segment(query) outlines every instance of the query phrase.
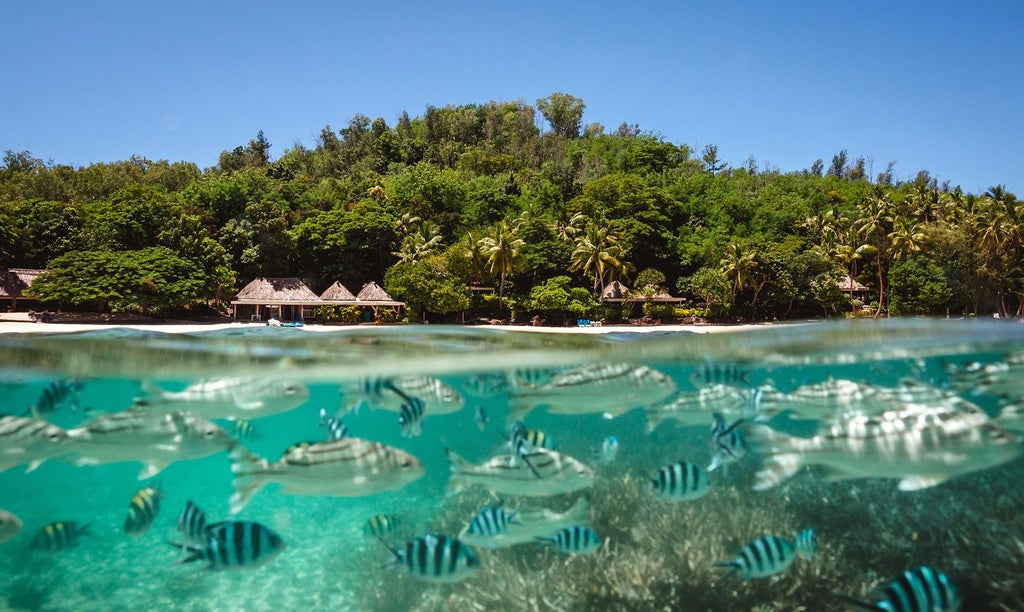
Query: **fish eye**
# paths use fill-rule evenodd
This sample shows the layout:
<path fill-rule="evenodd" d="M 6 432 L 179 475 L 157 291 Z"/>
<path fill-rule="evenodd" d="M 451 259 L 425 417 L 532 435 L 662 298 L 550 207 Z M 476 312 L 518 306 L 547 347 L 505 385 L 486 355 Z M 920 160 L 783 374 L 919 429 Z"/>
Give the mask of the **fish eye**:
<path fill-rule="evenodd" d="M 214 437 L 215 433 L 216 433 L 214 429 L 210 429 L 205 432 L 205 436 L 206 438 L 210 438 Z"/>
<path fill-rule="evenodd" d="M 48 436 L 49 441 L 53 442 L 57 442 L 61 439 L 59 434 L 57 433 L 53 433 Z"/>

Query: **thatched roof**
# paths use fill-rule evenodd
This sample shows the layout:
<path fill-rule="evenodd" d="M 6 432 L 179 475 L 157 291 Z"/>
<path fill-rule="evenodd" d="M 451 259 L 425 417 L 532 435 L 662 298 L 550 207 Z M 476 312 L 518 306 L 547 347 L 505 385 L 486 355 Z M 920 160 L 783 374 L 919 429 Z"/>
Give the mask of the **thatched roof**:
<path fill-rule="evenodd" d="M 320 298 L 314 293 L 298 278 L 267 278 L 261 277 L 253 280 L 238 293 L 235 302 L 264 303 L 272 304 L 320 302 Z"/>
<path fill-rule="evenodd" d="M 631 295 L 630 289 L 619 281 L 614 281 L 606 286 L 600 297 L 601 302 L 644 302 L 648 299 L 641 295 Z M 654 302 L 664 303 L 681 302 L 684 298 L 677 298 L 672 296 L 665 291 L 659 291 L 653 295 L 652 300 Z"/>
<path fill-rule="evenodd" d="M 847 275 L 843 280 L 837 283 L 839 287 L 842 291 L 850 293 L 859 292 L 865 292 L 870 291 L 868 287 L 858 282 Z"/>
<path fill-rule="evenodd" d="M 10 268 L 0 273 L 0 298 L 22 298 L 22 294 L 23 290 L 32 284 L 36 277 L 44 271 L 40 269 L 14 268 Z"/>
<path fill-rule="evenodd" d="M 602 301 L 621 301 L 627 298 L 628 293 L 630 290 L 627 286 L 616 280 L 607 285 L 601 294 L 600 299 Z"/>
<path fill-rule="evenodd" d="M 356 300 L 356 296 L 338 281 L 336 281 L 320 295 L 320 299 L 324 301 L 345 301 L 352 302 Z"/>
<path fill-rule="evenodd" d="M 381 287 L 377 283 L 370 281 L 364 285 L 356 297 L 357 300 L 367 302 L 390 302 L 395 303 L 395 300 Z"/>

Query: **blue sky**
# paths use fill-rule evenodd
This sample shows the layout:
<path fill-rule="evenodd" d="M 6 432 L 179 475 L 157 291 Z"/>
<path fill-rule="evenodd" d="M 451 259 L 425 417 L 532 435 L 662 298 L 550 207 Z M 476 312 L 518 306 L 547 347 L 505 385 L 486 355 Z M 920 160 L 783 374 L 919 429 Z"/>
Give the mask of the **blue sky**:
<path fill-rule="evenodd" d="M 864 155 L 874 176 L 894 160 L 896 177 L 909 180 L 921 169 L 975 194 L 999 183 L 1023 197 L 1024 1 L 716 2 L 602 2 L 502 1 L 388 2 L 119 2 L 40 1 L 6 3 L 0 28 L 5 45 L 0 102 L 0 150 L 30 151 L 36 157 L 76 166 L 140 156 L 213 166 L 221 151 L 243 145 L 263 129 L 275 158 L 298 142 L 311 147 L 324 124 L 340 130 L 357 112 L 395 124 L 402 111 L 421 117 L 426 107 L 523 99 L 530 104 L 554 92 L 567 92 L 585 101 L 584 123 L 599 122 L 611 131 L 624 121 L 694 150 L 715 143 L 723 160 L 738 166 L 751 156 L 763 167 L 794 172 L 847 148 L 851 160 Z"/>

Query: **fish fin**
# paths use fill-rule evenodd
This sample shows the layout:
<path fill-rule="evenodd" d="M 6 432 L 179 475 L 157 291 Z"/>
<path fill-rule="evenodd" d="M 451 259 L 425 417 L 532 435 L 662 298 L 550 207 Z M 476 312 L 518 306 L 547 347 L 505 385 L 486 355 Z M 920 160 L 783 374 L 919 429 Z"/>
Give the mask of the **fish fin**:
<path fill-rule="evenodd" d="M 166 392 L 161 388 L 151 381 L 146 380 L 141 383 L 141 397 L 134 398 L 134 404 L 138 406 L 149 406 L 158 403 L 162 401 Z"/>
<path fill-rule="evenodd" d="M 202 559 L 202 546 L 197 545 L 181 543 L 167 540 L 167 544 L 173 547 L 180 549 L 183 554 L 182 558 L 175 562 L 174 565 L 179 565 L 193 562 Z"/>
<path fill-rule="evenodd" d="M 507 422 L 512 423 L 523 420 L 536 406 L 528 401 L 519 401 L 515 402 L 510 402 L 508 408 Z"/>
<path fill-rule="evenodd" d="M 449 448 L 444 449 L 449 462 L 451 473 L 445 495 L 450 496 L 456 494 L 469 486 L 468 482 L 459 474 L 472 466 L 468 461 Z"/>
<path fill-rule="evenodd" d="M 756 444 L 764 455 L 761 470 L 757 472 L 755 479 L 754 490 L 765 490 L 773 487 L 792 477 L 804 466 L 805 456 L 800 450 L 797 443 L 798 438 L 775 430 L 768 426 L 760 424 L 746 423 L 742 429 L 745 436 Z"/>
<path fill-rule="evenodd" d="M 38 459 L 29 463 L 27 469 L 26 467 L 25 473 L 27 474 L 33 471 L 39 467 L 46 459 Z"/>
<path fill-rule="evenodd" d="M 164 470 L 168 465 L 168 463 L 162 462 L 148 461 L 150 462 L 144 462 L 143 468 L 138 475 L 138 480 L 144 480 L 152 478 Z"/>
<path fill-rule="evenodd" d="M 726 561 L 724 562 L 717 562 L 713 563 L 713 567 L 728 568 L 728 570 L 722 577 L 723 582 L 737 575 L 740 569 L 739 564 L 735 561 Z"/>
<path fill-rule="evenodd" d="M 883 612 L 885 609 L 878 604 L 839 592 L 835 592 L 835 596 L 849 605 L 857 609 L 868 610 Z"/>
<path fill-rule="evenodd" d="M 568 509 L 565 514 L 567 520 L 571 520 L 572 522 L 581 524 L 588 525 L 590 521 L 590 508 L 588 500 L 584 497 L 580 497 L 575 504 Z"/>
<path fill-rule="evenodd" d="M 541 479 L 542 477 L 535 467 L 532 464 L 529 458 L 532 456 L 539 456 L 543 453 L 531 453 L 521 455 L 522 460 L 536 477 L 536 478 Z"/>
<path fill-rule="evenodd" d="M 916 476 L 907 476 L 900 480 L 897 488 L 902 491 L 913 491 L 927 488 L 938 485 L 949 478 L 943 475 L 920 475 Z"/>
<path fill-rule="evenodd" d="M 231 515 L 238 514 L 261 487 L 262 488 L 268 481 L 264 475 L 269 466 L 268 461 L 252 452 L 240 444 L 235 444 L 229 453 L 233 477 L 232 484 L 234 491 L 229 501 Z"/>

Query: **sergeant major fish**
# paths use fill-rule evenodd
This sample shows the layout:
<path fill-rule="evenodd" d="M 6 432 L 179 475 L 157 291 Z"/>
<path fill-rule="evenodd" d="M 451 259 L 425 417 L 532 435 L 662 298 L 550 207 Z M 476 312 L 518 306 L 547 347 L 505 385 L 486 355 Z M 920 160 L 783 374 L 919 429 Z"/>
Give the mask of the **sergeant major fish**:
<path fill-rule="evenodd" d="M 951 477 L 996 466 L 1016 458 L 1022 449 L 1019 438 L 996 426 L 984 412 L 969 403 L 956 410 L 947 406 L 908 405 L 876 415 L 855 415 L 822 423 L 812 438 L 800 438 L 776 431 L 764 425 L 751 425 L 743 427 L 749 439 L 757 444 L 764 459 L 762 467 L 755 477 L 755 490 L 769 489 L 789 478 L 805 465 L 820 465 L 829 470 L 831 479 L 860 478 L 899 478 L 899 490 L 917 490 L 940 484 Z"/>
<path fill-rule="evenodd" d="M 77 466 L 87 466 L 121 462 L 140 461 L 145 465 L 138 479 L 151 478 L 175 461 L 202 458 L 227 449 L 235 444 L 224 430 L 205 418 L 182 411 L 152 412 L 137 407 L 126 410 L 102 415 L 80 427 L 67 431 L 69 460 Z"/>
<path fill-rule="evenodd" d="M 185 544 L 170 542 L 171 545 L 181 549 L 188 555 L 176 563 L 181 564 L 204 560 L 209 562 L 208 568 L 215 570 L 228 570 L 258 567 L 267 563 L 286 549 L 286 544 L 278 534 L 262 524 L 248 521 L 226 521 L 210 525 L 206 530 L 204 543 L 200 545 Z"/>
<path fill-rule="evenodd" d="M 207 521 L 205 513 L 193 502 L 188 500 L 179 515 L 177 521 L 177 528 L 180 535 L 188 542 L 195 544 L 201 544 L 206 541 Z"/>
<path fill-rule="evenodd" d="M 462 543 L 459 539 L 444 535 L 435 535 L 431 534 L 411 539 L 401 549 L 390 549 L 395 557 L 384 566 L 389 568 L 401 565 L 407 568 L 411 576 L 420 580 L 437 583 L 451 583 L 463 580 L 479 570 L 480 561 L 470 547 Z"/>
<path fill-rule="evenodd" d="M 581 497 L 573 506 L 563 512 L 556 512 L 548 508 L 518 507 L 515 511 L 514 520 L 506 521 L 503 529 L 488 530 L 480 529 L 470 532 L 468 525 L 459 535 L 460 539 L 469 544 L 488 548 L 503 548 L 535 541 L 537 537 L 546 536 L 565 528 L 577 525 L 587 525 L 590 521 L 589 505 L 586 499 Z"/>
<path fill-rule="evenodd" d="M 84 387 L 84 382 L 77 380 L 58 380 L 51 383 L 43 389 L 39 398 L 26 412 L 24 416 L 30 415 L 37 419 L 46 417 L 56 412 L 63 406 L 68 406 L 72 410 L 77 410 L 79 394 Z"/>
<path fill-rule="evenodd" d="M 507 533 L 510 527 L 515 525 L 518 508 L 508 511 L 502 506 L 488 506 L 481 509 L 474 517 L 460 536 L 463 540 L 467 536 L 475 541 L 482 542 L 487 546 L 494 548 L 493 539 Z"/>
<path fill-rule="evenodd" d="M 960 591 L 944 573 L 927 566 L 915 566 L 905 571 L 887 583 L 872 590 L 874 602 L 840 593 L 835 594 L 841 599 L 859 609 L 887 612 L 957 612 L 962 604 Z"/>
<path fill-rule="evenodd" d="M 747 445 L 738 427 L 743 421 L 739 419 L 729 426 L 719 412 L 713 415 L 714 420 L 710 435 L 711 462 L 707 468 L 709 472 L 714 470 L 721 466 L 739 461 L 746 453 Z"/>
<path fill-rule="evenodd" d="M 392 514 L 379 514 L 371 517 L 365 522 L 362 528 L 364 535 L 379 537 L 394 532 L 402 524 L 402 520 L 398 515 Z"/>
<path fill-rule="evenodd" d="M 651 487 L 656 497 L 672 501 L 691 501 L 701 498 L 709 492 L 711 483 L 707 472 L 698 465 L 694 463 L 683 461 L 660 468 L 651 480 Z"/>
<path fill-rule="evenodd" d="M 509 399 L 509 417 L 511 421 L 520 420 L 533 409 L 540 406 L 547 406 L 549 413 L 572 415 L 602 413 L 608 416 L 617 416 L 635 408 L 646 406 L 665 400 L 676 391 L 676 385 L 670 377 L 648 366 L 629 363 L 599 363 L 560 372 L 552 377 L 546 384 L 538 387 L 526 387 L 510 390 Z"/>
<path fill-rule="evenodd" d="M 14 514 L 6 510 L 0 509 L 0 543 L 10 540 L 15 537 L 21 532 L 23 525 L 21 520 Z"/>
<path fill-rule="evenodd" d="M 529 454 L 529 467 L 525 462 L 517 461 L 514 455 L 498 455 L 479 465 L 473 465 L 450 449 L 446 449 L 451 471 L 448 491 L 456 492 L 473 485 L 480 485 L 500 494 L 531 496 L 545 496 L 576 491 L 590 486 L 594 479 L 594 473 L 590 468 L 570 456 L 554 451 L 539 448 Z"/>
<path fill-rule="evenodd" d="M 325 429 L 327 440 L 338 440 L 349 436 L 350 433 L 348 428 L 341 418 L 328 416 L 325 409 L 321 408 L 320 413 L 320 419 L 319 426 Z"/>
<path fill-rule="evenodd" d="M 5 415 L 0 417 L 0 472 L 22 464 L 28 464 L 27 473 L 32 471 L 46 460 L 66 453 L 67 431 L 45 421 L 22 417 Z"/>
<path fill-rule="evenodd" d="M 800 553 L 810 562 L 817 548 L 812 530 L 806 530 L 798 536 L 796 544 L 777 536 L 764 536 L 755 540 L 740 550 L 734 558 L 727 561 L 715 563 L 716 567 L 728 568 L 725 578 L 737 575 L 747 579 L 765 577 L 785 571 Z"/>
<path fill-rule="evenodd" d="M 91 533 L 89 529 L 91 523 L 82 524 L 75 521 L 57 521 L 46 525 L 39 530 L 32 539 L 31 548 L 51 552 L 58 552 L 74 547 L 82 535 Z"/>
<path fill-rule="evenodd" d="M 130 504 L 128 514 L 124 526 L 125 533 L 130 536 L 139 536 L 146 532 L 152 525 L 160 509 L 160 502 L 163 496 L 162 488 L 149 486 L 139 490 L 133 497 Z"/>
<path fill-rule="evenodd" d="M 136 406 L 164 411 L 175 410 L 185 410 L 205 418 L 250 419 L 286 412 L 307 402 L 309 398 L 309 390 L 299 383 L 271 378 L 227 378 L 199 381 L 191 384 L 181 391 L 166 391 L 149 382 L 143 384 L 143 397 L 136 400 Z"/>
<path fill-rule="evenodd" d="M 549 546 L 564 554 L 588 554 L 597 550 L 602 545 L 602 540 L 594 531 L 587 527 L 578 525 L 561 529 L 551 536 L 541 536 L 536 538 L 540 546 Z"/>
<path fill-rule="evenodd" d="M 278 461 L 272 463 L 256 455 L 241 445 L 236 446 L 230 453 L 234 492 L 230 500 L 231 514 L 237 514 L 260 488 L 271 482 L 282 484 L 282 493 L 297 495 L 359 496 L 399 489 L 424 475 L 424 469 L 419 460 L 402 450 L 379 443 L 352 437 L 338 440 L 297 444 L 285 451 Z"/>

